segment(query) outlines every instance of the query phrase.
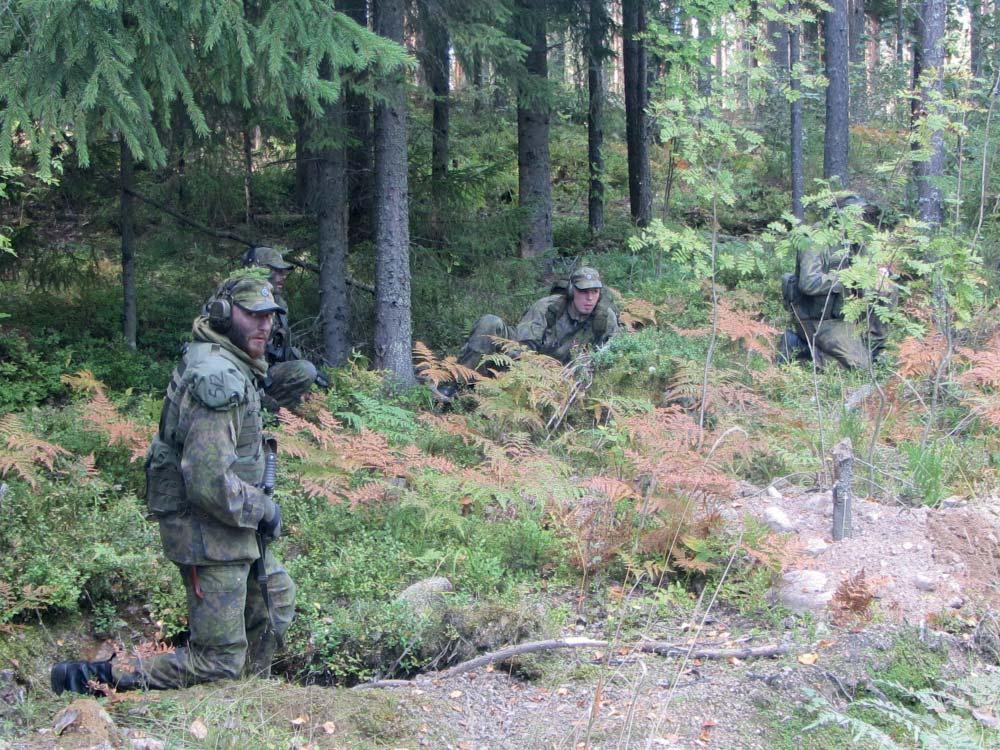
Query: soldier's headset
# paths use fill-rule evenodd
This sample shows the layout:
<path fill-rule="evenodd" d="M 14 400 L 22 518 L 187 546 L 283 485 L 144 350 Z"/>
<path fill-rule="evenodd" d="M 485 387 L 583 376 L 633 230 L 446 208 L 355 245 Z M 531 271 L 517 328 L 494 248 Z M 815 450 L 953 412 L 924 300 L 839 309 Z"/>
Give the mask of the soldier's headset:
<path fill-rule="evenodd" d="M 211 329 L 222 334 L 228 333 L 232 325 L 233 292 L 240 279 L 236 279 L 226 283 L 209 306 L 208 317 Z"/>
<path fill-rule="evenodd" d="M 245 252 L 242 257 L 243 266 L 248 268 L 257 265 L 257 246 L 251 246 Z"/>

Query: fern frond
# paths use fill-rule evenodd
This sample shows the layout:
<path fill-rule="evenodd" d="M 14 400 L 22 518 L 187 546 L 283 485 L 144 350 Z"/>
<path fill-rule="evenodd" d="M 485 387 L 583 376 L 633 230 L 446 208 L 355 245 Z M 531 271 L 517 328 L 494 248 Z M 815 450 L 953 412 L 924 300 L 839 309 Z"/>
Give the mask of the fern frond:
<path fill-rule="evenodd" d="M 478 372 L 459 363 L 454 356 L 449 356 L 442 360 L 428 347 L 422 342 L 416 341 L 413 348 L 415 367 L 419 378 L 436 386 L 443 382 L 452 382 L 462 384 L 469 384 L 477 382 L 482 379 L 482 375 Z"/>

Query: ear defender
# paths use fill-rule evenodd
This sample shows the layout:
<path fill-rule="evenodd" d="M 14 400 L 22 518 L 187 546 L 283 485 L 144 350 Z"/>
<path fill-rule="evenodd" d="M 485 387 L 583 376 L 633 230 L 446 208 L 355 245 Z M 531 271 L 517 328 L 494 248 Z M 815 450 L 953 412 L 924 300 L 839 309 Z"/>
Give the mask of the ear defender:
<path fill-rule="evenodd" d="M 209 308 L 209 324 L 212 329 L 219 333 L 227 333 L 231 327 L 232 323 L 232 303 L 227 299 L 216 299 L 211 304 Z"/>
<path fill-rule="evenodd" d="M 230 329 L 232 325 L 232 295 L 235 284 L 231 283 L 226 285 L 216 299 L 211 302 L 208 312 L 209 324 L 212 329 L 219 333 L 227 333 Z"/>

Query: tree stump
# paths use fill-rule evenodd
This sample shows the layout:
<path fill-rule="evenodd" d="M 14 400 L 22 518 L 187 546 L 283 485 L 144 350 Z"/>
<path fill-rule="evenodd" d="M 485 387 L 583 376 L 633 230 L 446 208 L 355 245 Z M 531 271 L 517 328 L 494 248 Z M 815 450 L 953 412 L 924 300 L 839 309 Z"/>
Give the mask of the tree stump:
<path fill-rule="evenodd" d="M 852 441 L 848 437 L 833 446 L 832 453 L 834 466 L 833 509 L 832 538 L 835 542 L 852 535 L 852 519 L 851 521 L 853 495 L 852 491 L 854 459 Z"/>

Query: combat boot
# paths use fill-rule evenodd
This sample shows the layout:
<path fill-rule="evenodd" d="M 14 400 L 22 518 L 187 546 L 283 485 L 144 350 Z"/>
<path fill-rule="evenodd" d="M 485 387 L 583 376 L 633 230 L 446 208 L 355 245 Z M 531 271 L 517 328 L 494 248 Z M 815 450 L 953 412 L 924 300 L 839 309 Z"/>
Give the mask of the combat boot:
<path fill-rule="evenodd" d="M 85 661 L 66 661 L 55 664 L 50 670 L 50 682 L 51 688 L 58 696 L 67 690 L 76 693 L 87 695 L 101 695 L 102 693 L 88 685 L 91 681 L 113 686 L 114 682 L 111 664 L 111 659 L 104 661 L 91 662 Z"/>

